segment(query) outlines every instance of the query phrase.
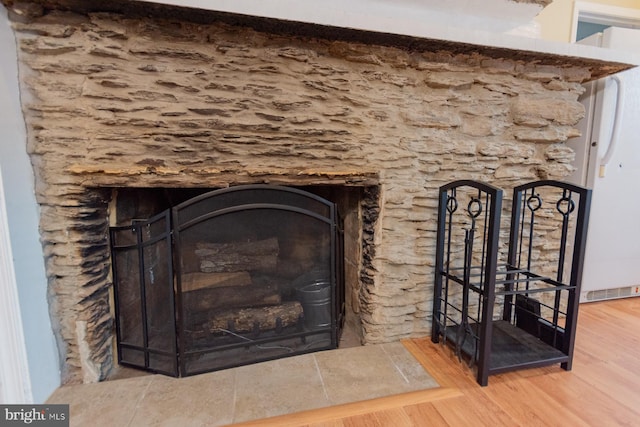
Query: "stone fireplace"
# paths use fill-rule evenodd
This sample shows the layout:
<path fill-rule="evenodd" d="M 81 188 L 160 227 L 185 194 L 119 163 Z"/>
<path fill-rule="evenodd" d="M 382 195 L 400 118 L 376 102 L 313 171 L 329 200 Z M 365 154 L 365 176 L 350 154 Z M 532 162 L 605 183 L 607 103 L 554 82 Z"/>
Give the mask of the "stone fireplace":
<path fill-rule="evenodd" d="M 36 177 L 36 195 L 41 208 L 41 237 L 49 284 L 50 313 L 58 343 L 64 383 L 107 379 L 114 366 L 114 315 L 108 229 L 116 223 L 118 194 L 143 189 L 188 192 L 194 189 L 217 189 L 246 184 L 275 184 L 330 192 L 344 208 L 347 321 L 352 323 L 363 345 L 430 334 L 438 187 L 454 179 L 476 179 L 507 188 L 538 178 L 561 179 L 572 171 L 573 152 L 563 142 L 577 134 L 576 125 L 585 112 L 577 97 L 584 91 L 580 83 L 625 68 L 595 61 L 340 29 L 168 7 L 139 7 L 127 2 L 109 2 L 111 6 L 88 6 L 81 2 L 42 2 L 29 4 L 13 16 L 18 46 L 28 147 Z"/>

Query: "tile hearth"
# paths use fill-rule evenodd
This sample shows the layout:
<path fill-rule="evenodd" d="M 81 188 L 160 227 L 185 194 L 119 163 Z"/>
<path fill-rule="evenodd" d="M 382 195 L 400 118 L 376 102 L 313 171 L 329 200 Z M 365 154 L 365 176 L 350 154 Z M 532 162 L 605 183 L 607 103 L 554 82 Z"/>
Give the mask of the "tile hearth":
<path fill-rule="evenodd" d="M 313 353 L 184 378 L 173 378 L 160 375 L 147 375 L 99 383 L 60 387 L 47 402 L 70 404 L 70 425 L 119 426 L 137 426 L 154 425 L 173 426 L 198 425 L 219 426 L 383 397 L 438 387 L 436 382 L 400 341 L 395 343 L 356 347 Z"/>

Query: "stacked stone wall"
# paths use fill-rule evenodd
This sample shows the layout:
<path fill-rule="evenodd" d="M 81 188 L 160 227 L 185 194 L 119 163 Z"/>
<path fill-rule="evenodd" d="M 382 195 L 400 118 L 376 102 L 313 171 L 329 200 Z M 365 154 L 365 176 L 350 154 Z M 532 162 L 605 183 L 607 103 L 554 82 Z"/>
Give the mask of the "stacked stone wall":
<path fill-rule="evenodd" d="M 378 186 L 380 207 L 372 236 L 373 258 L 360 289 L 360 314 L 365 344 L 428 335 L 430 326 L 438 186 L 455 179 L 479 179 L 508 190 L 519 183 L 540 178 L 562 178 L 572 172 L 573 153 L 563 142 L 578 134 L 575 126 L 585 113 L 577 98 L 590 71 L 577 67 L 560 68 L 451 52 L 413 52 L 406 49 L 261 33 L 245 27 L 138 18 L 102 13 L 83 15 L 56 11 L 16 24 L 29 149 L 37 179 L 36 193 L 42 207 L 41 232 L 49 284 L 51 314 L 60 344 L 64 382 L 95 381 L 105 377 L 112 365 L 112 348 L 108 332 L 114 329 L 108 301 L 109 275 L 107 189 L 118 187 L 218 187 L 243 183 L 314 184 Z"/>

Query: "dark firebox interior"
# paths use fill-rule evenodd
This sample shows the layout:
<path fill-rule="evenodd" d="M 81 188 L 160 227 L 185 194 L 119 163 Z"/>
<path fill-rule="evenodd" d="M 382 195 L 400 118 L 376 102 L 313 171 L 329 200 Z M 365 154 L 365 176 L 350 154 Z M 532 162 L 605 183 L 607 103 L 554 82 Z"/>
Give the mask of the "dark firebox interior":
<path fill-rule="evenodd" d="M 114 197 L 115 224 L 111 234 L 113 255 L 119 362 L 123 365 L 176 376 L 189 375 L 276 358 L 338 347 L 345 320 L 352 328 L 357 322 L 354 283 L 345 295 L 345 282 L 362 279 L 362 249 L 368 233 L 363 225 L 363 207 L 375 192 L 365 187 L 315 186 L 300 188 L 286 187 L 282 194 L 271 191 L 269 186 L 259 186 L 249 205 L 241 191 L 241 208 L 234 207 L 233 195 L 225 194 L 214 202 L 207 195 L 213 189 L 118 189 Z M 310 195 L 308 201 L 298 193 Z"/>

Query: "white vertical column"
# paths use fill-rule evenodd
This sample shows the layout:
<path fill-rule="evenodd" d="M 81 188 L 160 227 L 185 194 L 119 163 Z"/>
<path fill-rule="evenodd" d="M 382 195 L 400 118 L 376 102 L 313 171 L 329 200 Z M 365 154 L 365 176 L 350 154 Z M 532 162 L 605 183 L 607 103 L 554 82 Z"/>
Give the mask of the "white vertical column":
<path fill-rule="evenodd" d="M 25 403 L 31 403 L 33 399 L 31 391 L 25 344 L 22 325 L 12 253 L 10 242 L 2 175 L 0 169 L 0 344 L 0 403 L 10 404 Z"/>

